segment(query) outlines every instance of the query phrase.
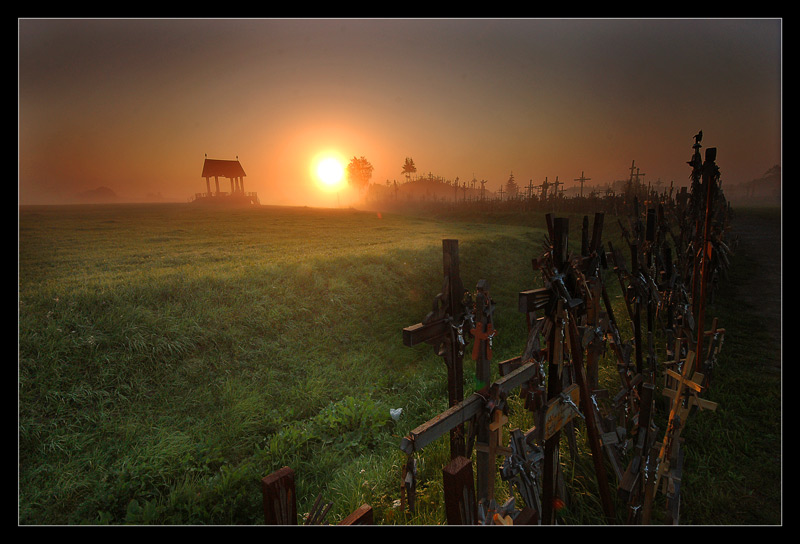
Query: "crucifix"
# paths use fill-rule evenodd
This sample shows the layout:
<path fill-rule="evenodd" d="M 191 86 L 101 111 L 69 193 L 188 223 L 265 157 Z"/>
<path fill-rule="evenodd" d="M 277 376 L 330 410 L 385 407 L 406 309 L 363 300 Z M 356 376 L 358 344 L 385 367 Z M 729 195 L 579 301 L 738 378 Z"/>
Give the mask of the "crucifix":
<path fill-rule="evenodd" d="M 414 346 L 423 343 L 433 344 L 436 354 L 444 358 L 448 374 L 448 394 L 449 406 L 454 406 L 463 399 L 463 358 L 464 348 L 469 339 L 469 332 L 465 327 L 472 318 L 469 306 L 468 294 L 464 290 L 460 275 L 458 240 L 446 239 L 443 242 L 443 271 L 444 279 L 442 291 L 435 297 L 432 310 L 421 322 L 403 329 L 403 343 L 407 346 Z M 459 426 L 451 431 L 450 444 L 451 458 L 465 454 L 463 427 Z"/>
<path fill-rule="evenodd" d="M 528 197 L 529 199 L 532 198 L 533 194 L 533 189 L 534 187 L 532 183 L 532 179 L 530 180 L 529 181 L 529 185 L 527 186 L 528 192 Z"/>
<path fill-rule="evenodd" d="M 502 200 L 502 196 L 504 192 L 502 186 L 502 184 L 499 190 L 500 198 L 501 202 Z"/>
<path fill-rule="evenodd" d="M 584 177 L 584 173 L 583 170 L 580 178 L 573 179 L 575 180 L 573 181 L 579 181 L 580 183 L 581 188 L 580 192 L 580 196 L 583 196 L 583 189 L 585 181 L 588 181 L 592 179 L 590 178 L 586 178 Z"/>

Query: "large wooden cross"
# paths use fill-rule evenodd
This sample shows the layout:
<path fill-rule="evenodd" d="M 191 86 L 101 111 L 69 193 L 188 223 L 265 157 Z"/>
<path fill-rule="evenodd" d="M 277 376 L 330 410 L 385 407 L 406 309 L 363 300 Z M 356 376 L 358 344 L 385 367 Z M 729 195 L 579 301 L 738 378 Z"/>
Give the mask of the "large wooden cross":
<path fill-rule="evenodd" d="M 475 449 L 485 449 L 488 454 L 506 456 L 509 452 L 499 441 L 501 427 L 506 422 L 501 412 L 496 410 L 490 413 L 491 418 L 480 417 L 488 412 L 488 406 L 529 381 L 539 372 L 539 365 L 535 361 L 520 365 L 508 374 L 500 378 L 487 387 L 475 393 L 409 432 L 401 441 L 399 448 L 409 456 L 419 451 L 443 435 L 469 421 L 474 421 L 480 426 L 485 426 L 490 439 Z M 481 473 L 485 473 L 484 484 L 478 486 L 477 493 L 478 501 L 482 500 L 487 501 L 492 499 L 493 485 L 495 477 L 494 463 L 488 463 L 484 466 L 482 461 L 481 466 L 475 468 L 481 482 Z M 518 363 L 518 357 L 503 363 Z"/>
<path fill-rule="evenodd" d="M 446 239 L 442 241 L 443 253 L 443 269 L 444 281 L 442 291 L 435 297 L 432 311 L 421 322 L 403 329 L 403 343 L 407 346 L 414 346 L 423 343 L 433 344 L 436 353 L 444 358 L 448 374 L 448 396 L 449 406 L 453 406 L 463 400 L 463 354 L 468 335 L 464 332 L 465 320 L 469 310 L 464 303 L 464 290 L 460 275 L 458 240 Z M 451 458 L 465 455 L 465 445 L 463 427 L 459 426 L 452 430 L 450 442 Z"/>

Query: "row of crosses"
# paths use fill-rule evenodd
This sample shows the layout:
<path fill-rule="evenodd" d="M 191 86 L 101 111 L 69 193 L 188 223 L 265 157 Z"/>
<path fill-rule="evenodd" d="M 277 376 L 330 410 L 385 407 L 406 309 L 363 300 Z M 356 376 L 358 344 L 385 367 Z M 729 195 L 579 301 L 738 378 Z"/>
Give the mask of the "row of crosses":
<path fill-rule="evenodd" d="M 704 330 L 702 315 L 692 311 L 692 299 L 702 295 L 701 290 L 689 288 L 693 277 L 709 277 L 707 252 L 698 251 L 685 274 L 684 242 L 695 245 L 697 237 L 671 236 L 676 247 L 669 247 L 669 223 L 679 206 L 642 207 L 635 200 L 627 227 L 619 222 L 631 257 L 627 262 L 621 250 L 609 242 L 607 252 L 602 243 L 603 213 L 597 213 L 592 229 L 584 216 L 579 256 L 568 251 L 568 219 L 546 215 L 547 235 L 543 257 L 532 262 L 542 276 L 544 287 L 519 292 L 519 307 L 529 325 L 526 347 L 522 355 L 496 363 L 500 378 L 490 382 L 487 363 L 492 360 L 492 340 L 498 333 L 493 326 L 494 306 L 485 280 L 478 281 L 474 294 L 464 289 L 458 273 L 456 240 L 445 241 L 444 285 L 430 314 L 421 323 L 402 330 L 406 346 L 429 342 L 448 367 L 449 409 L 408 433 L 399 446 L 409 458 L 402 476 L 405 504 L 413 511 L 416 483 L 414 455 L 443 434 L 451 433 L 451 460 L 442 470 L 448 524 L 553 524 L 559 521 L 559 509 L 569 502 L 558 460 L 561 440 L 576 453 L 576 425 L 585 426 L 601 508 L 608 523 L 651 524 L 658 491 L 666 497 L 665 520 L 677 524 L 683 451 L 680 435 L 692 410 L 715 410 L 716 404 L 699 396 L 706 390 L 726 332 L 714 322 L 710 330 Z M 510 419 L 508 397 L 516 391 L 525 398 L 525 408 L 535 414 L 536 425 L 529 430 L 505 429 Z M 607 350 L 615 361 L 621 386 L 615 396 L 598 387 L 599 360 Z M 623 294 L 627 316 L 616 316 L 601 271 L 612 267 Z M 453 376 L 463 385 L 463 354 L 471 352 L 479 385 L 468 397 L 449 382 Z M 663 378 L 662 393 L 669 405 L 665 430 L 657 428 L 654 415 L 659 377 Z M 496 457 L 504 458 L 499 476 L 509 485 L 511 499 L 501 505 L 495 501 Z M 658 332 L 666 338 L 666 359 L 659 362 L 655 345 Z M 627 341 L 621 337 L 619 320 L 628 317 L 634 337 Z M 712 177 L 703 188 L 709 196 Z M 704 172 L 715 173 L 706 160 Z M 590 180 L 582 172 L 579 183 Z"/>

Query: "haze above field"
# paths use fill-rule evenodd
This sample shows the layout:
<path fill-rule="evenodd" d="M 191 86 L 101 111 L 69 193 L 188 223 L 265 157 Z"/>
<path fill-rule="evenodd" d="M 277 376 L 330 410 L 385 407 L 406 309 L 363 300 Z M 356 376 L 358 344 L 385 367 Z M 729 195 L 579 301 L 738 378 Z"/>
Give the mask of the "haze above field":
<path fill-rule="evenodd" d="M 497 189 L 512 174 L 523 185 L 558 176 L 570 187 L 583 171 L 594 185 L 627 178 L 633 159 L 649 181 L 686 185 L 693 134 L 703 129 L 703 147 L 716 147 L 723 183 L 734 184 L 758 178 L 781 161 L 782 23 L 780 19 L 625 20 L 451 19 L 261 19 L 257 20 L 171 19 L 19 19 L 19 203 L 71 203 L 81 193 L 109 189 L 123 201 L 185 201 L 206 188 L 201 174 L 203 158 L 240 159 L 246 173 L 245 190 L 257 191 L 262 204 L 328 206 L 352 197 L 344 192 L 321 190 L 310 164 L 327 150 L 347 159 L 363 155 L 374 167 L 372 182 L 401 181 L 404 158 L 412 157 L 419 173 L 460 180 L 485 179 L 489 190 Z"/>

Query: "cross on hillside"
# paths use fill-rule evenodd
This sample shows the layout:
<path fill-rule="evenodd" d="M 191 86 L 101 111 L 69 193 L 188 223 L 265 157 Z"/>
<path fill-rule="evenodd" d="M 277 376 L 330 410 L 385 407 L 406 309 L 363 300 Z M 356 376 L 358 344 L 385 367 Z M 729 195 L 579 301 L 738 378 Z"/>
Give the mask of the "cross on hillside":
<path fill-rule="evenodd" d="M 574 181 L 579 181 L 580 183 L 581 188 L 580 192 L 580 196 L 583 196 L 583 189 L 585 181 L 588 181 L 592 179 L 590 178 L 586 178 L 584 177 L 584 173 L 582 170 L 581 177 L 579 178 L 574 179 Z"/>
<path fill-rule="evenodd" d="M 563 182 L 559 182 L 558 177 L 557 175 L 555 182 L 554 181 L 552 185 L 554 186 L 555 194 L 556 198 L 558 196 L 559 190 L 558 192 L 558 187 L 559 185 L 563 185 Z"/>
<path fill-rule="evenodd" d="M 542 200 L 545 200 L 547 196 L 547 191 L 549 186 L 548 179 L 546 176 L 545 179 L 539 187 L 541 187 L 541 196 Z"/>

